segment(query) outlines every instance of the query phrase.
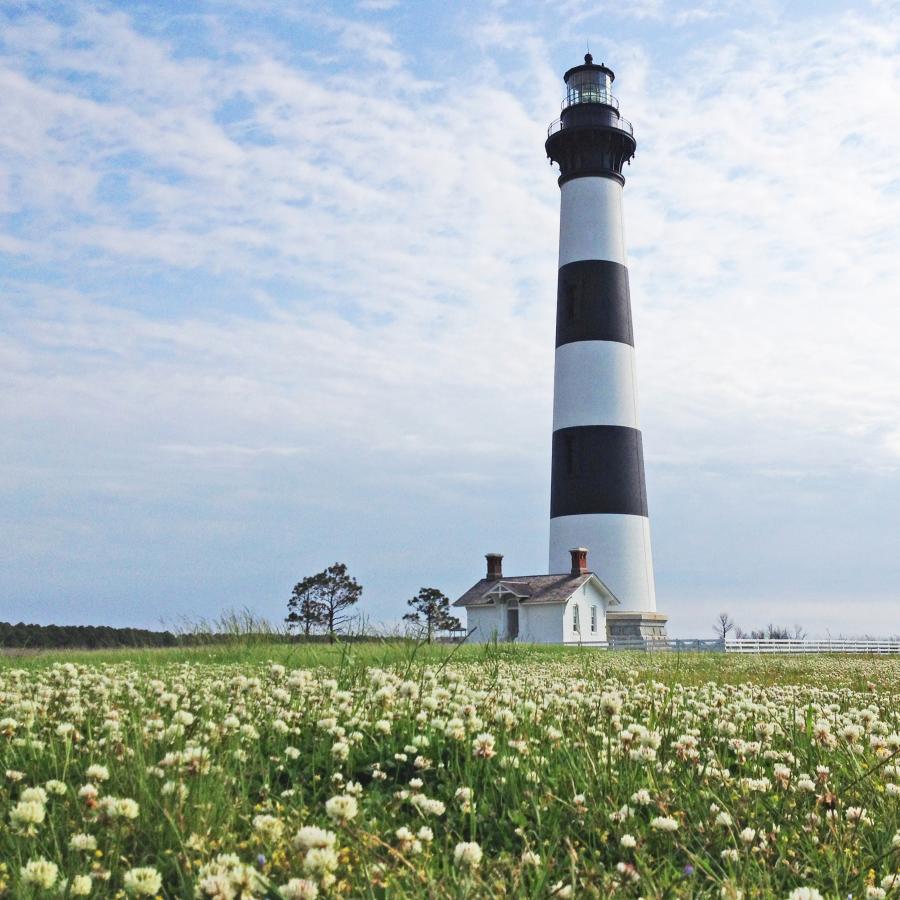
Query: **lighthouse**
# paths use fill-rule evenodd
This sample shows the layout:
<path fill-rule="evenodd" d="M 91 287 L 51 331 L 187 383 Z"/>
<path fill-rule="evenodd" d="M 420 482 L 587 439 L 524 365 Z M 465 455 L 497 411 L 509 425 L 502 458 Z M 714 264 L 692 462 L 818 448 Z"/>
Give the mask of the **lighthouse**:
<path fill-rule="evenodd" d="M 612 93 L 613 71 L 586 54 L 584 63 L 565 72 L 566 93 L 560 118 L 550 125 L 545 147 L 549 160 L 558 165 L 561 197 L 555 352 L 549 555 L 549 573 L 567 572 L 572 548 L 587 548 L 594 570 L 619 601 L 618 609 L 607 614 L 608 637 L 664 638 L 666 617 L 657 612 L 635 368 L 635 350 L 623 222 L 624 166 L 635 156 L 636 144 L 631 123 L 620 115 L 618 102 Z"/>

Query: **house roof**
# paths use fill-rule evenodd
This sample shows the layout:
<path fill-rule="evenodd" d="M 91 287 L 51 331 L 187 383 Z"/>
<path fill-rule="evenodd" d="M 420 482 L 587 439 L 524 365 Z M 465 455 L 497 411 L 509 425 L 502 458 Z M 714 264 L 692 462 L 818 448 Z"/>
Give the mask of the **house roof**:
<path fill-rule="evenodd" d="M 535 603 L 565 603 L 576 590 L 592 579 L 613 604 L 619 604 L 618 600 L 596 575 L 590 572 L 578 575 L 569 574 L 518 576 L 495 579 L 482 578 L 452 604 L 461 607 L 486 604 L 490 600 L 485 596 L 491 593 L 505 593 L 516 596 L 523 604 L 528 605 Z"/>

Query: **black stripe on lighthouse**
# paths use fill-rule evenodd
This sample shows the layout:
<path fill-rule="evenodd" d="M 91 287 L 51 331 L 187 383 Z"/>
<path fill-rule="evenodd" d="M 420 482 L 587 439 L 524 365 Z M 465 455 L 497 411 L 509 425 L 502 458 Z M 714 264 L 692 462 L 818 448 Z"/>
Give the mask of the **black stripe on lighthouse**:
<path fill-rule="evenodd" d="M 641 432 L 635 428 L 607 425 L 594 425 L 563 428 L 553 432 L 551 479 L 551 517 L 585 514 L 621 514 L 648 516 Z"/>
<path fill-rule="evenodd" d="M 596 340 L 615 341 L 634 346 L 629 285 L 627 268 L 620 263 L 604 260 L 581 260 L 564 264 L 558 271 L 556 347 L 575 341 Z"/>

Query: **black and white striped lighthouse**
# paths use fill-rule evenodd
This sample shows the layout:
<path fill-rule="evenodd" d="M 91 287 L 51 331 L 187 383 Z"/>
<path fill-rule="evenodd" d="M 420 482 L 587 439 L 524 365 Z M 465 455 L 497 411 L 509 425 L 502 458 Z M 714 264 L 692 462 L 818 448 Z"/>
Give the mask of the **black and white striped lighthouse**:
<path fill-rule="evenodd" d="M 615 73 L 586 54 L 584 63 L 565 72 L 566 96 L 560 118 L 550 126 L 545 147 L 550 161 L 559 165 L 561 198 L 553 421 L 549 572 L 562 573 L 569 569 L 570 548 L 587 547 L 594 570 L 617 597 L 623 611 L 608 615 L 609 636 L 656 636 L 664 633 L 665 617 L 657 614 L 642 447 L 635 380 L 635 352 L 623 224 L 623 168 L 636 153 L 632 124 L 621 116 L 611 89 Z"/>

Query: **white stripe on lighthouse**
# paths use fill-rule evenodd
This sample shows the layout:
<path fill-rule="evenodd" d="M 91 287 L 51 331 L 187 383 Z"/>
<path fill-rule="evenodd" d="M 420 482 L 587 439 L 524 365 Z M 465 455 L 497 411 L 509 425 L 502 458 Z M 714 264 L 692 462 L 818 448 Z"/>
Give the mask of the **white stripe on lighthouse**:
<path fill-rule="evenodd" d="M 623 187 L 617 180 L 604 177 L 578 177 L 564 182 L 561 186 L 561 205 L 559 267 L 578 260 L 607 260 L 627 265 L 625 249 L 622 203 Z"/>
<path fill-rule="evenodd" d="M 556 349 L 554 388 L 553 430 L 584 425 L 616 425 L 639 429 L 639 424 L 634 383 L 634 347 L 620 342 L 589 340 L 563 344 Z"/>
<path fill-rule="evenodd" d="M 655 592 L 650 544 L 649 520 L 642 516 L 608 514 L 562 516 L 550 520 L 550 534 L 549 573 L 565 573 L 571 569 L 569 550 L 573 547 L 582 546 L 588 548 L 588 565 L 619 599 L 621 606 L 615 610 L 655 612 L 656 608 Z"/>

